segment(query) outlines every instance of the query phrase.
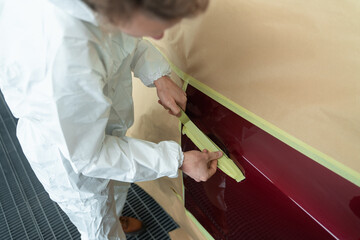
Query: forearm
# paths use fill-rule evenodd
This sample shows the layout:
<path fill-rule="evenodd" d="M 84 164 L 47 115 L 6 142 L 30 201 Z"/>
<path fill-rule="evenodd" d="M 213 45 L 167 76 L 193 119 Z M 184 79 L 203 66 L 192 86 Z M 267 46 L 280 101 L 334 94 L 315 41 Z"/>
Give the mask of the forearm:
<path fill-rule="evenodd" d="M 173 177 L 177 177 L 178 168 L 180 168 L 183 162 L 183 154 L 180 147 L 177 143 L 170 141 L 165 141 L 158 144 L 128 137 L 124 137 L 106 136 L 104 140 L 103 145 L 98 154 L 89 162 L 87 164 L 75 163 L 83 175 L 100 178 L 114 179 L 120 181 L 129 182 L 146 181 L 156 179 L 164 176 Z"/>

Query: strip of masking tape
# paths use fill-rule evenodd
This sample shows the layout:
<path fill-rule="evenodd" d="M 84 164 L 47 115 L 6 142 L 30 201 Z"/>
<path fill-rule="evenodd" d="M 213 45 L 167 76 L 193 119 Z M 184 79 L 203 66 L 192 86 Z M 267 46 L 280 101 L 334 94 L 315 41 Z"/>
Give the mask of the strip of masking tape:
<path fill-rule="evenodd" d="M 194 78 L 184 72 L 172 63 L 163 52 L 159 50 L 167 60 L 174 72 L 183 80 L 230 110 L 263 130 L 286 144 L 295 149 L 316 162 L 351 182 L 360 188 L 360 173 L 343 164 L 298 139 L 284 131 L 244 108 Z"/>
<path fill-rule="evenodd" d="M 189 211 L 185 209 L 185 213 L 198 228 L 203 235 L 207 240 L 214 240 L 214 239 L 209 233 L 198 221 Z"/>
<path fill-rule="evenodd" d="M 215 144 L 195 125 L 183 111 L 181 111 L 181 115 L 179 119 L 183 125 L 183 134 L 186 134 L 199 149 L 202 150 L 206 149 L 211 152 L 222 151 L 219 147 Z M 222 170 L 226 174 L 234 179 L 239 182 L 245 179 L 245 177 L 241 171 L 234 162 L 223 153 L 222 157 L 218 159 L 218 168 Z"/>
<path fill-rule="evenodd" d="M 171 188 L 171 189 L 177 198 L 184 204 L 184 202 L 181 196 L 179 196 L 181 195 L 177 193 L 174 188 Z"/>

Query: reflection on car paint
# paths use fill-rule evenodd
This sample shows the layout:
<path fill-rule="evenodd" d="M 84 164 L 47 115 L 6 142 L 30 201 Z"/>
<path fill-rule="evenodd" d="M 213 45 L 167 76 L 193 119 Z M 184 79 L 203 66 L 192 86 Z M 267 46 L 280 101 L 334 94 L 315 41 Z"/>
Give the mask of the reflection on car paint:
<path fill-rule="evenodd" d="M 194 88 L 189 86 L 187 90 L 188 101 L 187 113 L 193 122 L 219 146 L 227 151 L 230 158 L 243 167 L 246 179 L 238 184 L 219 170 L 208 182 L 198 183 L 184 175 L 185 197 L 185 206 L 215 239 L 360 239 L 360 188 L 315 162 L 219 104 Z M 182 136 L 182 144 L 183 150 L 197 149 L 186 136 Z"/>

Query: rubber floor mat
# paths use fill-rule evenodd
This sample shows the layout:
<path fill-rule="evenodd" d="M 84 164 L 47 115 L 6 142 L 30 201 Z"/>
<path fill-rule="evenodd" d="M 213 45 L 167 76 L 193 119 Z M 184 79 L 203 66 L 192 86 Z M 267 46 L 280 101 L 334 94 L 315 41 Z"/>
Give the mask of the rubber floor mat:
<path fill-rule="evenodd" d="M 45 240 L 54 239 L 80 239 L 80 235 L 76 228 L 58 206 L 57 204 L 50 199 L 47 193 L 37 179 L 23 153 L 16 137 L 16 126 L 17 120 L 13 117 L 4 100 L 3 96 L 0 91 L 0 240 L 14 240 L 25 239 L 36 240 L 41 239 Z M 176 223 L 166 213 L 149 195 L 136 185 L 132 183 L 123 211 L 123 215 L 135 217 L 144 221 L 147 227 L 147 231 L 136 237 L 128 237 L 128 240 L 165 240 L 170 239 L 168 233 L 178 227 Z"/>

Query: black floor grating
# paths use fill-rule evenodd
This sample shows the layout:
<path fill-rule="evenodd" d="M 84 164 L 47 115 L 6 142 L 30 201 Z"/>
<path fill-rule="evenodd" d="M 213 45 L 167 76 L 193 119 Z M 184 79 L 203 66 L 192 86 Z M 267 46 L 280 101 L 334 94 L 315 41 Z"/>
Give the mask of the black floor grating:
<path fill-rule="evenodd" d="M 49 197 L 31 169 L 30 166 L 22 152 L 15 133 L 17 121 L 11 114 L 4 101 L 2 94 L 0 92 L 0 199 L 0 240 L 37 239 L 80 239 L 80 235 L 68 218 L 57 205 Z M 143 220 L 147 226 L 147 231 L 137 237 L 128 237 L 128 240 L 166 240 L 170 239 L 167 233 L 179 227 L 151 197 L 139 187 L 133 184 L 129 191 L 127 200 L 123 211 L 123 215 L 135 217 Z"/>
<path fill-rule="evenodd" d="M 123 215 L 134 217 L 138 218 L 144 221 L 148 229 L 145 233 L 138 237 L 128 237 L 129 240 L 138 240 L 147 239 L 145 240 L 169 239 L 167 232 L 170 232 L 178 227 L 176 223 L 168 216 L 160 206 L 139 187 L 133 184 L 129 191 L 127 201 L 124 206 Z M 150 208 L 147 206 L 153 206 Z"/>

